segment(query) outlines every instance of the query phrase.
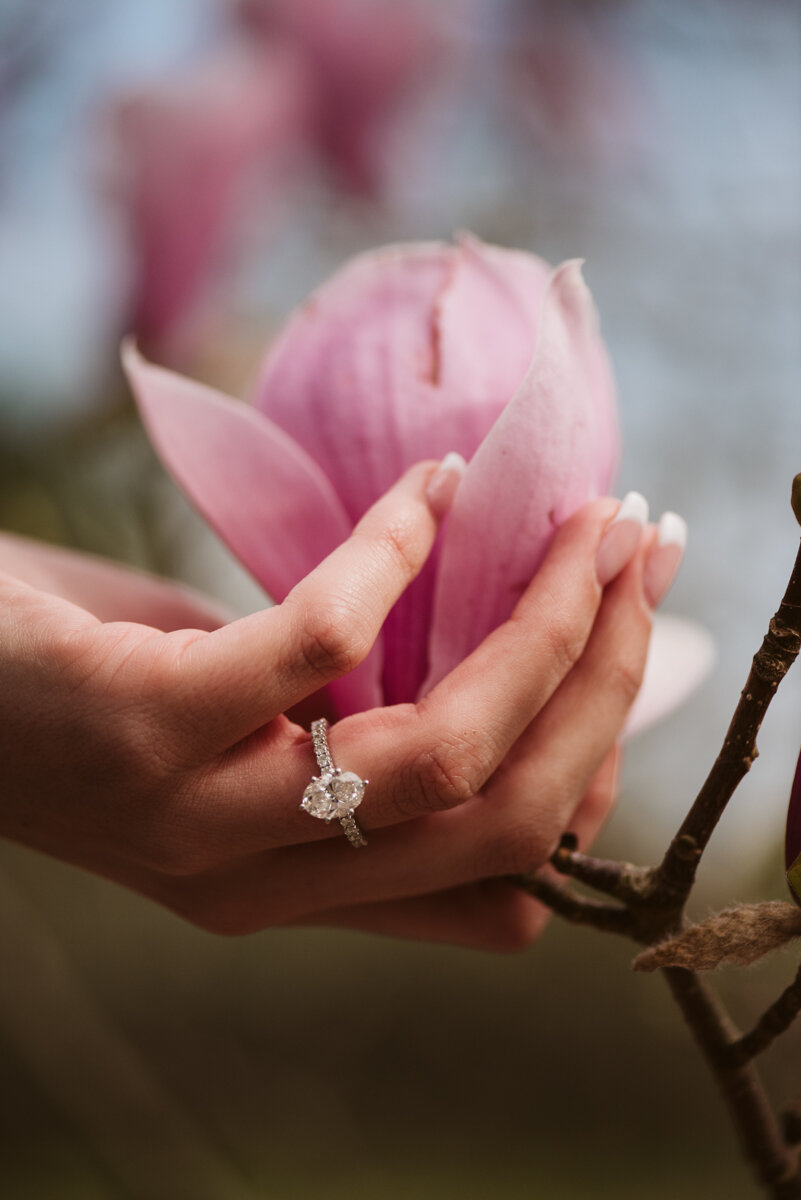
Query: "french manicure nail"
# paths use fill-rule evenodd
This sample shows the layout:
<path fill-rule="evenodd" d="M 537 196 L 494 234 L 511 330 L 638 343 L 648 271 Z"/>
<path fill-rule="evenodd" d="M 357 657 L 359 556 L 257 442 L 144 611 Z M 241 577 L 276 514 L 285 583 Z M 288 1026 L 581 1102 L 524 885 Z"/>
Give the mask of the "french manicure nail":
<path fill-rule="evenodd" d="M 604 586 L 615 578 L 632 557 L 637 549 L 649 515 L 649 506 L 644 496 L 637 492 L 629 492 L 623 499 L 616 515 L 607 528 L 599 547 L 596 560 L 596 574 L 600 585 Z"/>
<path fill-rule="evenodd" d="M 675 576 L 682 559 L 687 539 L 687 525 L 683 518 L 672 512 L 666 512 L 661 517 L 658 525 L 656 541 L 648 553 L 643 569 L 643 589 L 649 605 L 654 608 L 659 604 L 666 594 Z"/>
<path fill-rule="evenodd" d="M 458 452 L 450 452 L 444 456 L 439 465 L 430 478 L 426 488 L 426 497 L 430 508 L 437 519 L 441 519 L 448 511 L 452 504 L 458 487 L 465 472 L 467 464 L 464 458 Z"/>

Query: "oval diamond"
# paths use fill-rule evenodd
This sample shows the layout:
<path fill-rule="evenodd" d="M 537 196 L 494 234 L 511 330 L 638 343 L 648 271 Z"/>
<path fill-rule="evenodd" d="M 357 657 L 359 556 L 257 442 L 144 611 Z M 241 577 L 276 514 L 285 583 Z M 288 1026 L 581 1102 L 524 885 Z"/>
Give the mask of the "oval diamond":
<path fill-rule="evenodd" d="M 330 820 L 336 815 L 334 797 L 329 787 L 334 776 L 331 772 L 325 772 L 319 778 L 312 781 L 305 790 L 300 807 L 310 814 L 320 819 Z"/>
<path fill-rule="evenodd" d="M 330 784 L 330 790 L 333 795 L 333 815 L 340 817 L 354 810 L 361 802 L 364 795 L 365 785 L 363 780 L 353 772 L 346 771 L 335 775 Z"/>

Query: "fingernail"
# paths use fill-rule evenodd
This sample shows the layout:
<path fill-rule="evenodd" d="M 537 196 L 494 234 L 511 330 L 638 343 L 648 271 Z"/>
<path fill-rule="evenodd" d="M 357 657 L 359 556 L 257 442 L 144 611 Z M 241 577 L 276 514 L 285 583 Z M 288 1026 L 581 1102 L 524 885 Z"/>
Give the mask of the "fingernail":
<path fill-rule="evenodd" d="M 672 512 L 666 512 L 661 517 L 658 525 L 656 541 L 648 553 L 643 570 L 643 589 L 649 605 L 654 608 L 659 604 L 666 594 L 675 576 L 682 559 L 687 539 L 687 525 L 683 518 Z"/>
<path fill-rule="evenodd" d="M 441 519 L 447 513 L 451 506 L 467 465 L 465 460 L 458 452 L 449 452 L 443 458 L 429 480 L 426 489 L 426 497 L 430 508 L 436 518 Z"/>
<path fill-rule="evenodd" d="M 596 574 L 600 585 L 604 586 L 615 578 L 632 557 L 637 549 L 649 515 L 649 506 L 644 496 L 637 492 L 629 492 L 624 498 L 616 515 L 608 527 L 600 544 L 596 560 Z"/>

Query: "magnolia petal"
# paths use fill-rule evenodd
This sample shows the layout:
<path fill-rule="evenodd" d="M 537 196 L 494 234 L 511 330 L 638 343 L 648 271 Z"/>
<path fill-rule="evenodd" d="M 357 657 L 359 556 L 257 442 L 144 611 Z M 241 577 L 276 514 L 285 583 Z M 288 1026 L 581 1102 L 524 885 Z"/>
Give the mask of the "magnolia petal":
<path fill-rule="evenodd" d="M 274 599 L 281 601 L 290 589 L 351 533 L 351 524 L 323 471 L 285 433 L 246 406 L 206 386 L 147 362 L 129 342 L 123 349 L 123 363 L 148 432 L 165 465 L 219 535 Z"/>
<path fill-rule="evenodd" d="M 271 596 L 279 603 L 293 587 L 349 535 L 352 526 L 325 474 L 290 437 L 251 409 L 207 387 L 147 362 L 129 342 L 123 348 L 123 362 L 146 427 L 162 461 L 204 517 Z M 328 686 L 340 715 L 381 704 L 382 647 L 380 637 L 366 661 L 349 675 Z"/>
<path fill-rule="evenodd" d="M 386 704 L 403 703 L 414 700 L 427 671 L 427 647 L 429 626 L 436 576 L 436 547 L 420 573 L 399 599 L 387 617 L 383 629 L 384 666 L 383 673 L 383 691 Z"/>
<path fill-rule="evenodd" d="M 787 881 L 794 899 L 797 903 L 801 905 L 801 758 L 799 758 L 788 810 L 785 845 L 785 857 L 787 873 Z"/>
<path fill-rule="evenodd" d="M 256 392 L 256 407 L 285 431 L 324 468 L 353 522 L 416 460 L 440 457 L 452 449 L 465 453 L 461 445 L 447 443 L 448 431 L 439 427 L 437 388 L 432 380 L 434 353 L 432 318 L 437 299 L 448 278 L 450 258 L 439 244 L 421 244 L 410 247 L 391 247 L 356 257 L 332 277 L 294 314 L 268 355 Z"/>
<path fill-rule="evenodd" d="M 521 385 L 476 452 L 459 487 L 443 538 L 429 644 L 429 674 L 422 691 L 426 692 L 479 644 L 491 630 L 506 619 L 541 563 L 556 528 L 578 507 L 608 490 L 618 453 L 618 436 L 611 371 L 600 337 L 595 309 L 577 261 L 566 262 L 553 273 L 544 301 L 534 357 Z"/>
<path fill-rule="evenodd" d="M 344 266 L 298 310 L 270 352 L 257 389 L 256 406 L 285 431 L 324 468 L 353 521 L 413 462 L 457 451 L 469 460 L 526 376 L 535 344 L 542 300 L 551 275 L 550 267 L 529 254 L 488 246 L 464 234 L 456 246 L 439 243 L 414 243 L 363 254 Z M 413 701 L 426 674 L 435 567 L 429 564 L 392 610 L 385 627 L 385 695 L 388 702 Z"/>
<path fill-rule="evenodd" d="M 534 349 L 539 311 L 549 277 L 544 264 L 530 255 L 485 246 L 473 238 L 463 237 L 458 245 L 414 243 L 362 254 L 348 263 L 299 308 L 270 351 L 257 388 L 256 405 L 324 467 L 353 521 L 412 463 L 456 451 L 469 460 L 524 379 Z"/>
<path fill-rule="evenodd" d="M 714 639 L 704 627 L 687 619 L 659 613 L 655 616 L 643 683 L 629 715 L 623 737 L 634 736 L 681 705 L 711 671 L 716 655 Z"/>
<path fill-rule="evenodd" d="M 544 297 L 553 274 L 553 268 L 535 255 L 489 245 L 464 232 L 451 253 L 453 263 L 447 286 L 441 292 L 435 313 L 437 349 L 435 372 L 439 389 L 481 416 L 471 449 L 472 454 L 518 389 L 531 364 Z"/>
<path fill-rule="evenodd" d="M 434 398 L 445 430 L 459 428 L 458 436 L 448 432 L 449 444 L 459 445 L 471 455 L 520 384 L 530 364 L 544 294 L 553 268 L 533 255 L 487 245 L 464 233 L 449 254 L 452 262 L 449 278 L 438 299 L 432 319 L 436 350 L 432 373 L 437 389 Z M 399 703 L 416 697 L 428 671 L 428 636 L 436 579 L 437 549 L 422 572 L 400 600 L 384 625 L 384 689 L 387 703 Z"/>

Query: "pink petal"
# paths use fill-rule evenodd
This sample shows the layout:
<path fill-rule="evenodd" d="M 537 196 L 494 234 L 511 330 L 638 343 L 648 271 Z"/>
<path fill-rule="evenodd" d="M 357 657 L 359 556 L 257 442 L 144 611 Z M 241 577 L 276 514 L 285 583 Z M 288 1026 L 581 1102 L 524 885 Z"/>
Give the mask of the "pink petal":
<path fill-rule="evenodd" d="M 429 645 L 430 667 L 423 691 L 428 691 L 508 615 L 542 561 L 555 529 L 578 507 L 608 490 L 618 453 L 618 438 L 611 371 L 599 333 L 596 313 L 577 262 L 567 262 L 554 272 L 544 300 L 540 328 L 532 363 L 518 390 L 478 449 L 459 488 L 443 539 Z"/>
<path fill-rule="evenodd" d="M 437 302 L 434 331 L 436 354 L 434 362 L 440 411 L 446 405 L 452 410 L 445 424 L 449 448 L 462 446 L 464 454 L 471 454 L 524 377 L 530 363 L 543 296 L 553 269 L 532 255 L 491 247 L 465 234 L 452 254 L 451 275 Z M 384 686 L 387 703 L 409 700 L 417 696 L 428 669 L 428 639 L 436 577 L 438 550 L 434 551 L 422 574 L 397 603 L 384 626 Z"/>
<path fill-rule="evenodd" d="M 630 712 L 624 735 L 631 738 L 681 705 L 710 672 L 715 660 L 715 644 L 710 634 L 701 626 L 689 620 L 670 615 L 656 614 L 643 684 Z"/>
<path fill-rule="evenodd" d="M 273 164 L 273 186 L 279 177 L 276 167 L 305 129 L 307 101 L 305 76 L 289 51 L 276 50 L 256 56 L 243 46 L 233 45 L 212 60 L 119 100 L 114 117 L 122 198 L 129 228 L 134 262 L 133 327 L 145 346 L 171 347 L 185 332 L 184 325 L 219 268 L 239 204 L 256 165 Z"/>
<path fill-rule="evenodd" d="M 428 661 L 427 646 L 437 567 L 436 547 L 420 574 L 398 600 L 386 619 L 383 629 L 384 670 L 382 678 L 386 704 L 404 703 L 414 699 L 426 674 Z"/>
<path fill-rule="evenodd" d="M 293 586 L 350 534 L 351 524 L 324 473 L 286 434 L 248 407 L 206 386 L 147 362 L 129 342 L 122 351 L 125 368 L 150 437 L 168 469 L 219 535 L 274 599 L 280 602 Z"/>
<path fill-rule="evenodd" d="M 223 540 L 275 600 L 280 602 L 297 583 L 350 534 L 352 526 L 325 474 L 292 439 L 254 410 L 210 388 L 148 363 L 128 342 L 123 349 L 123 363 L 149 434 L 166 467 Z M 365 662 L 355 671 L 329 686 L 339 715 L 381 704 L 382 647 L 379 639 Z"/>
<path fill-rule="evenodd" d="M 353 522 L 414 462 L 427 457 L 439 457 L 460 445 L 450 446 L 438 419 L 442 409 L 434 380 L 434 315 L 437 299 L 448 280 L 451 264 L 449 249 L 433 244 L 389 249 L 356 257 L 327 282 L 295 313 L 270 352 L 257 388 L 256 405 L 325 468 Z"/>
<path fill-rule="evenodd" d="M 268 356 L 257 390 L 256 406 L 323 464 L 353 521 L 413 462 L 457 451 L 469 459 L 517 389 L 529 366 L 536 338 L 537 317 L 548 277 L 544 264 L 530 256 L 483 246 L 472 238 L 457 245 L 418 243 L 364 254 L 349 262 L 296 312 Z"/>
<path fill-rule="evenodd" d="M 436 383 L 455 405 L 457 401 L 460 423 L 463 414 L 480 414 L 480 420 L 470 420 L 473 452 L 517 390 L 531 364 L 544 297 L 554 268 L 534 255 L 484 244 L 472 235 L 462 234 L 456 247 L 451 250 L 452 262 L 450 277 L 437 302 L 435 317 Z"/>
<path fill-rule="evenodd" d="M 544 262 L 526 254 L 487 246 L 465 236 L 457 246 L 421 243 L 364 254 L 346 265 L 296 313 L 270 353 L 257 390 L 257 406 L 324 467 L 353 521 L 412 463 L 456 450 L 469 459 L 519 386 L 531 362 L 542 300 L 551 272 Z M 434 568 L 429 565 L 392 611 L 385 627 L 385 692 L 388 703 L 413 699 L 425 675 Z"/>

